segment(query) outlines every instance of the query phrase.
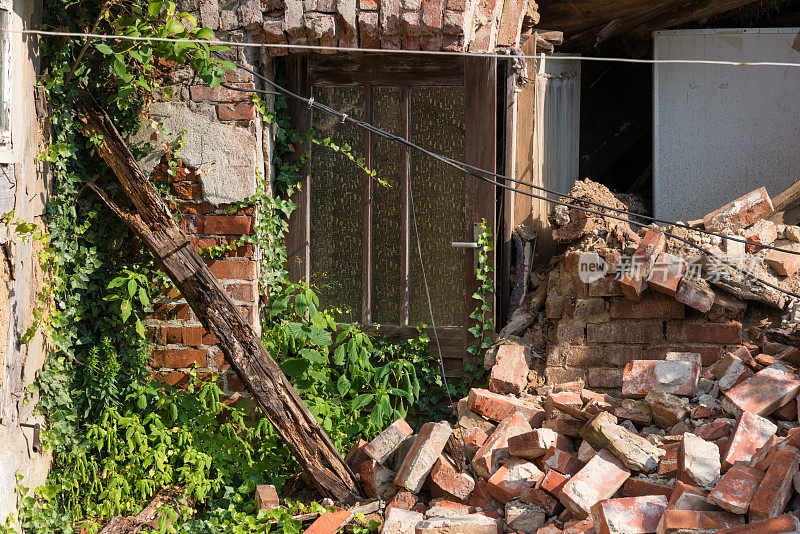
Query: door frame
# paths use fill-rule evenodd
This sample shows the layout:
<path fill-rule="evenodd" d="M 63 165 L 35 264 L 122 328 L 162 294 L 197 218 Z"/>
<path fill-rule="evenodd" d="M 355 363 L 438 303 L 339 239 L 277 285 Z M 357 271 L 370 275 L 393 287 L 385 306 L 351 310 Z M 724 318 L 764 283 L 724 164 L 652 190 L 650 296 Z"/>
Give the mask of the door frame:
<path fill-rule="evenodd" d="M 402 117 L 404 138 L 408 138 L 408 108 L 407 87 L 411 85 L 463 85 L 465 92 L 465 163 L 492 173 L 496 172 L 497 116 L 497 59 L 483 57 L 407 55 L 297 54 L 285 59 L 289 91 L 310 98 L 312 85 L 364 85 L 368 111 L 373 108 L 369 103 L 371 85 L 400 85 L 404 87 Z M 408 148 L 402 146 L 401 207 L 401 289 L 400 316 L 405 324 L 374 327 L 371 320 L 372 274 L 372 180 L 363 172 L 362 299 L 362 323 L 366 330 L 380 331 L 392 340 L 408 339 L 417 335 L 416 327 L 408 326 L 409 276 L 412 258 L 410 223 L 409 188 L 410 169 Z M 311 180 L 309 167 L 305 166 L 301 174 L 301 188 L 293 198 L 298 207 L 290 218 L 286 242 L 289 276 L 294 281 L 310 281 Z M 450 362 L 446 367 L 448 376 L 460 376 L 463 372 L 463 363 L 456 364 L 451 360 L 473 363 L 475 358 L 465 350 L 472 342 L 467 331 L 475 323 L 468 318 L 478 303 L 471 297 L 480 287 L 474 271 L 476 249 L 464 249 L 465 294 L 463 303 L 465 323 L 460 341 L 456 332 L 462 328 L 438 328 L 443 351 Z M 467 175 L 465 182 L 465 212 L 463 241 L 475 241 L 474 225 L 485 218 L 497 241 L 496 200 L 497 191 L 494 185 Z M 303 136 L 311 126 L 311 108 L 302 102 L 292 99 L 287 104 L 293 127 Z M 363 137 L 367 167 L 371 168 L 371 134 L 365 131 Z M 298 158 L 309 149 L 308 143 L 296 146 L 292 157 Z M 368 115 L 365 120 L 372 123 L 372 116 Z"/>

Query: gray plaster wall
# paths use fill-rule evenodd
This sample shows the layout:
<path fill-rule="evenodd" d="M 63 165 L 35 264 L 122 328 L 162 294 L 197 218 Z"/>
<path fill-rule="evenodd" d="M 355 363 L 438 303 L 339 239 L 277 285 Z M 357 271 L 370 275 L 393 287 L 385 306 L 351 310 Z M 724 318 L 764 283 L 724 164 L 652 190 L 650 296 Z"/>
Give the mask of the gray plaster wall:
<path fill-rule="evenodd" d="M 0 336 L 0 523 L 17 510 L 19 496 L 15 490 L 18 475 L 22 476 L 21 485 L 35 487 L 45 482 L 50 463 L 50 455 L 35 453 L 32 449 L 33 431 L 19 424 L 44 422 L 32 413 L 37 399 L 24 403 L 25 387 L 32 383 L 46 356 L 45 345 L 41 332 L 32 341 L 23 345 L 19 343 L 19 338 L 31 324 L 37 291 L 43 278 L 38 266 L 38 250 L 30 244 L 24 244 L 15 239 L 4 226 L 0 226 Z M 13 209 L 17 218 L 42 224 L 48 187 L 46 170 L 36 157 L 44 145 L 37 116 L 34 93 L 35 76 L 39 69 L 40 52 L 37 37 L 11 33 L 11 92 L 10 96 L 11 144 L 0 147 L 0 213 Z M 42 0 L 13 0 L 12 29 L 40 28 Z"/>

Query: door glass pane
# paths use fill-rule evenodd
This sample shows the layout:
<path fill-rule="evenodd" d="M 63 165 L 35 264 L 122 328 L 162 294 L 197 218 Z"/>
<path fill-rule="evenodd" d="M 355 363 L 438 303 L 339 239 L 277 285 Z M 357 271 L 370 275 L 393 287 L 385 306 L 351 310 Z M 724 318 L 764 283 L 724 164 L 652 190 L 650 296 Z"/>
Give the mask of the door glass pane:
<path fill-rule="evenodd" d="M 312 283 L 318 287 L 321 307 L 342 307 L 343 311 L 336 319 L 343 322 L 361 322 L 362 272 L 362 221 L 363 172 L 345 156 L 326 147 L 311 145 L 311 221 L 310 238 Z M 363 157 L 363 133 L 357 126 L 342 122 L 334 116 L 321 112 L 313 112 L 312 125 L 318 139 L 330 138 L 337 145 L 349 144 L 355 157 Z M 364 118 L 364 88 L 359 86 L 313 86 L 313 95 L 316 100 L 359 120 Z"/>
<path fill-rule="evenodd" d="M 377 178 L 386 182 L 385 186 L 373 180 L 373 289 L 372 300 L 373 322 L 381 324 L 400 324 L 400 306 L 402 279 L 400 259 L 402 244 L 401 217 L 401 147 L 398 143 L 373 135 L 372 148 L 372 159 Z M 375 86 L 373 90 L 373 122 L 377 127 L 396 135 L 402 135 L 402 88 L 394 86 Z"/>
<path fill-rule="evenodd" d="M 411 173 L 411 185 L 419 230 L 424 263 L 431 295 L 434 317 L 438 326 L 462 326 L 464 322 L 464 250 L 452 248 L 451 241 L 465 241 L 464 228 L 465 214 L 464 173 L 413 150 L 410 157 Z M 409 115 L 410 141 L 435 152 L 461 161 L 465 160 L 464 101 L 463 87 L 430 86 L 410 88 Z M 412 225 L 410 264 L 410 324 L 431 323 L 420 267 L 416 238 Z"/>

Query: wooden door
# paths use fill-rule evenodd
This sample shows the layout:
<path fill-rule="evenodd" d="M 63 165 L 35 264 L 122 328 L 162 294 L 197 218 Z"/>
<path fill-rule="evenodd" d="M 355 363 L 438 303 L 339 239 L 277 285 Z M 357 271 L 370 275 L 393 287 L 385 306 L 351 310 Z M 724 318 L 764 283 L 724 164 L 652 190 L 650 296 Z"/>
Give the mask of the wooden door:
<path fill-rule="evenodd" d="M 319 288 L 322 306 L 340 306 L 339 321 L 360 323 L 395 340 L 417 336 L 417 326 L 432 324 L 421 271 L 414 214 L 434 313 L 448 376 L 460 376 L 470 343 L 468 316 L 477 304 L 471 297 L 477 289 L 473 249 L 454 248 L 452 242 L 475 242 L 475 229 L 484 218 L 495 229 L 495 187 L 413 150 L 318 111 L 310 113 L 307 107 L 295 105 L 290 111 L 299 129 L 313 128 L 316 138 L 351 147 L 352 154 L 378 173 L 372 179 L 346 158 L 324 147 L 313 146 L 304 189 L 297 197 L 300 208 L 290 220 L 289 253 L 290 272 L 294 279 L 306 279 Z M 291 59 L 288 66 L 291 89 L 430 150 L 489 171 L 495 171 L 496 63 L 495 59 L 450 57 L 437 58 L 315 55 Z"/>

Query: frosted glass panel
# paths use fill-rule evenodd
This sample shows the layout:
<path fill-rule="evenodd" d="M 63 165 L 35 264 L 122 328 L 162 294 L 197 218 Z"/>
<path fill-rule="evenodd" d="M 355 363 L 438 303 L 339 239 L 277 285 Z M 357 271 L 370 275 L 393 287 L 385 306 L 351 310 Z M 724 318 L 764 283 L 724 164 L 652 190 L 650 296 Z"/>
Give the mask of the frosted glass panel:
<path fill-rule="evenodd" d="M 463 326 L 464 286 L 464 250 L 452 248 L 451 241 L 464 241 L 465 204 L 464 199 L 464 173 L 412 150 L 411 155 L 411 184 L 421 239 L 422 252 L 437 326 Z M 409 123 L 411 141 L 435 152 L 463 161 L 465 157 L 464 112 L 464 87 L 434 87 L 414 87 L 410 88 Z M 410 324 L 431 323 L 421 274 L 416 240 L 412 226 L 410 273 Z"/>
<path fill-rule="evenodd" d="M 341 306 L 343 310 L 336 319 L 345 322 L 361 322 L 362 267 L 362 222 L 363 171 L 341 154 L 324 147 L 312 145 L 311 172 L 311 263 L 312 283 L 319 287 L 320 303 L 323 307 Z M 312 126 L 320 140 L 330 136 L 331 141 L 339 145 L 350 144 L 354 157 L 364 156 L 362 131 L 354 125 L 345 123 L 329 114 L 314 112 Z M 355 86 L 313 86 L 314 99 L 358 119 L 363 119 L 364 101 L 363 87 Z"/>
<path fill-rule="evenodd" d="M 401 174 L 402 156 L 400 144 L 373 135 L 372 152 L 373 167 L 377 173 L 377 177 L 387 182 L 387 186 L 373 181 L 373 287 L 372 300 L 373 322 L 381 324 L 400 324 L 400 305 L 402 281 L 400 258 L 402 243 L 401 218 Z M 377 127 L 396 135 L 402 135 L 402 88 L 393 86 L 375 86 L 373 90 L 373 122 Z"/>

